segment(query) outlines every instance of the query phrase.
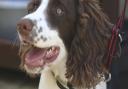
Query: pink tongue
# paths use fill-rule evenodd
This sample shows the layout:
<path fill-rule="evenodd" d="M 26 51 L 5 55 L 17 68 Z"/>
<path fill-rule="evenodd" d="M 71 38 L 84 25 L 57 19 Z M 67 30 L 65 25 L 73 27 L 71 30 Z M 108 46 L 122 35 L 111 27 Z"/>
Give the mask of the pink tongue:
<path fill-rule="evenodd" d="M 32 49 L 26 54 L 25 58 L 25 62 L 28 66 L 39 67 L 44 65 L 44 61 L 43 58 L 45 57 L 47 50 L 38 48 L 34 48 Z"/>
<path fill-rule="evenodd" d="M 47 49 L 33 48 L 27 52 L 25 56 L 25 64 L 29 67 L 41 67 L 45 65 L 45 63 L 50 63 L 54 61 L 57 57 L 59 53 L 59 49 L 57 47 L 56 49 L 49 52 L 49 50 Z"/>

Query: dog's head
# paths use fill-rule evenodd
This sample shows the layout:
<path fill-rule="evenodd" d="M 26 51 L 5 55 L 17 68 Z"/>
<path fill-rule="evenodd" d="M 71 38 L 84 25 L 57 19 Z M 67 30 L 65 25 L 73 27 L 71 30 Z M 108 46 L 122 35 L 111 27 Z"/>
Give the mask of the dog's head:
<path fill-rule="evenodd" d="M 76 86 L 82 86 L 91 87 L 101 80 L 100 76 L 104 74 L 107 70 L 105 67 L 105 65 L 107 61 L 107 48 L 108 42 L 111 36 L 111 28 L 112 26 L 108 20 L 105 14 L 104 14 L 99 6 L 99 2 L 96 0 L 32 0 L 28 6 L 28 15 L 22 18 L 18 24 L 18 29 L 19 37 L 21 42 L 21 46 L 20 53 L 22 61 L 21 66 L 23 66 L 28 72 L 33 73 L 35 74 L 40 72 L 44 68 L 48 66 L 55 65 L 59 64 L 61 62 L 65 62 L 66 64 L 66 70 L 67 68 L 66 76 L 69 80 L 70 82 Z"/>
<path fill-rule="evenodd" d="M 22 66 L 24 66 L 28 71 L 33 73 L 37 73 L 41 70 L 46 66 L 53 64 L 56 64 L 56 62 L 67 59 L 67 50 L 69 50 L 65 48 L 70 48 L 70 45 L 73 38 L 76 27 L 76 9 L 74 0 L 31 0 L 33 1 L 29 3 L 28 8 L 28 15 L 27 15 L 20 20 L 18 24 L 18 29 L 19 37 L 21 41 L 21 47 L 20 54 L 22 58 Z M 69 45 L 64 45 L 67 44 Z"/>

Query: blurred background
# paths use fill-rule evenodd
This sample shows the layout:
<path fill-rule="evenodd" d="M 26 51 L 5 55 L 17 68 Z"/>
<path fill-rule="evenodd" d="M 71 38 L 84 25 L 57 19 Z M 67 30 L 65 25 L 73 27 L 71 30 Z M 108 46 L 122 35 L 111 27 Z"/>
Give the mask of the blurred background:
<path fill-rule="evenodd" d="M 20 71 L 19 65 L 20 63 L 20 59 L 18 55 L 18 39 L 16 31 L 16 24 L 20 19 L 22 17 L 27 14 L 27 12 L 26 8 L 27 4 L 30 0 L 0 0 L 0 89 L 37 89 L 38 86 L 39 78 L 34 78 L 36 79 L 31 78 L 25 73 Z M 121 59 L 114 61 L 112 69 L 112 74 L 113 78 L 109 85 L 109 89 L 128 89 L 128 49 L 126 49 L 126 48 L 128 45 L 124 48 L 122 48 L 122 52 Z M 100 0 L 101 4 L 102 7 L 104 11 L 109 17 L 112 23 L 115 23 L 117 19 L 118 16 L 122 10 L 124 5 L 124 0 Z M 128 34 L 128 11 L 127 11 L 125 19 L 125 22 L 122 30 L 123 32 Z"/>
<path fill-rule="evenodd" d="M 20 59 L 18 55 L 18 37 L 16 31 L 16 24 L 20 19 L 22 17 L 27 14 L 27 12 L 26 7 L 29 1 L 30 0 L 0 0 L 0 89 L 36 89 L 38 88 L 38 84 L 39 80 L 38 78 L 34 79 L 29 77 L 26 73 L 22 72 L 21 71 L 19 67 L 20 63 Z"/>

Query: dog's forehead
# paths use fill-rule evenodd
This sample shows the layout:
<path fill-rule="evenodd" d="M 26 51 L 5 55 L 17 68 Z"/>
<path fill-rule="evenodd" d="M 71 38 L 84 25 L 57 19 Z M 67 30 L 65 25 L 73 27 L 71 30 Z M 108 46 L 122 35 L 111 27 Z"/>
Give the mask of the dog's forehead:
<path fill-rule="evenodd" d="M 48 1 L 48 4 L 52 6 L 53 5 L 57 4 L 58 2 L 62 4 L 66 7 L 74 6 L 71 4 L 74 4 L 76 0 L 41 0 L 42 5 L 46 4 L 44 2 Z"/>
<path fill-rule="evenodd" d="M 41 12 L 43 11 L 44 13 L 44 10 L 46 14 L 47 9 L 51 9 L 55 8 L 59 6 L 60 7 L 61 6 L 65 7 L 65 10 L 66 8 L 68 12 L 73 12 L 74 8 L 77 9 L 75 8 L 76 6 L 75 7 L 76 3 L 77 0 L 32 0 L 28 5 L 28 7 L 27 8 L 29 13 L 31 13 L 37 11 L 37 10 Z"/>

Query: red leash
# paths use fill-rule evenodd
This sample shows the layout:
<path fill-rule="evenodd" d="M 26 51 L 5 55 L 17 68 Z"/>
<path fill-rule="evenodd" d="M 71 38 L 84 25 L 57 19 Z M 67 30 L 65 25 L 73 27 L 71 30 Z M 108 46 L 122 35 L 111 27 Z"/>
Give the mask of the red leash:
<path fill-rule="evenodd" d="M 124 8 L 121 14 L 117 20 L 116 24 L 113 26 L 112 30 L 112 34 L 108 47 L 108 53 L 107 57 L 108 61 L 107 66 L 109 68 L 111 66 L 112 60 L 116 50 L 115 51 L 116 47 L 116 43 L 119 36 L 119 32 L 123 25 L 125 16 L 126 9 L 128 2 L 128 0 L 125 0 L 125 3 Z"/>

